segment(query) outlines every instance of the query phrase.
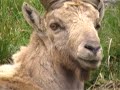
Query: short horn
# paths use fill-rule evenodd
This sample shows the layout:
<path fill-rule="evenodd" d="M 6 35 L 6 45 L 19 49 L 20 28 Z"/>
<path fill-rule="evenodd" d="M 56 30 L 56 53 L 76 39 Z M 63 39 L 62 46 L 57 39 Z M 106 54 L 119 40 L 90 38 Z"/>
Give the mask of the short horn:
<path fill-rule="evenodd" d="M 67 0 L 40 0 L 41 3 L 47 11 L 49 9 L 55 9 L 53 8 L 58 7 L 65 1 Z"/>

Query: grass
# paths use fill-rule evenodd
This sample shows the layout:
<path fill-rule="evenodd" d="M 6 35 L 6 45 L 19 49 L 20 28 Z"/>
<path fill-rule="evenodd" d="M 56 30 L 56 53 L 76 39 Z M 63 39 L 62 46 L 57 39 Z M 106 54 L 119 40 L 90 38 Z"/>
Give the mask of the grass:
<path fill-rule="evenodd" d="M 102 45 L 104 52 L 104 56 L 101 67 L 96 71 L 92 72 L 91 77 L 91 78 L 86 84 L 87 88 L 90 87 L 103 84 L 110 81 L 115 81 L 115 82 L 120 80 L 120 3 L 118 3 L 118 4 L 110 6 L 110 7 L 106 9 L 105 17 L 104 18 L 102 24 L 101 30 L 99 33 L 101 40 Z M 23 2 L 23 0 L 5 0 L 0 0 L 0 63 L 8 63 L 11 55 L 17 51 L 21 45 L 25 45 L 27 44 L 32 30 L 30 26 L 26 23 L 24 19 L 21 11 L 21 7 Z M 44 10 L 43 9 L 41 5 L 40 7 L 39 0 L 24 0 L 34 6 L 35 6 L 42 14 Z"/>
<path fill-rule="evenodd" d="M 109 81 L 118 82 L 120 83 L 120 3 L 114 5 L 113 5 L 112 5 L 106 8 L 105 15 L 102 23 L 101 32 L 100 30 L 99 34 L 101 41 L 104 52 L 103 51 L 104 55 L 104 56 L 101 67 L 96 71 L 92 73 L 91 77 L 92 77 L 90 81 L 86 83 L 88 85 L 86 86 L 91 86 L 91 84 L 95 86 L 96 85 L 98 86 L 105 83 L 109 83 Z"/>
<path fill-rule="evenodd" d="M 7 63 L 11 55 L 17 50 L 18 50 L 18 46 L 19 48 L 21 45 L 25 45 L 28 41 L 31 31 L 32 31 L 30 26 L 27 24 L 23 18 L 22 12 L 21 11 L 21 7 L 23 3 L 23 0 L 9 0 L 11 1 L 5 0 L 0 0 L 0 63 Z M 24 1 L 28 2 L 33 5 L 36 6 L 37 9 L 41 10 L 42 13 L 43 9 L 41 5 L 40 7 L 39 0 L 26 0 Z"/>

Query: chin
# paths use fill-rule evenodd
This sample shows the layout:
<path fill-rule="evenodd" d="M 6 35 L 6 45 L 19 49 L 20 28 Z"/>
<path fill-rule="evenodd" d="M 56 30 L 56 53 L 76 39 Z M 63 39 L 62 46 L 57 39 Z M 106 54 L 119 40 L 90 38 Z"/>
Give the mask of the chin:
<path fill-rule="evenodd" d="M 101 60 L 88 60 L 80 59 L 81 58 L 77 59 L 77 60 L 82 68 L 90 70 L 93 70 L 99 68 L 99 67 L 101 64 Z"/>

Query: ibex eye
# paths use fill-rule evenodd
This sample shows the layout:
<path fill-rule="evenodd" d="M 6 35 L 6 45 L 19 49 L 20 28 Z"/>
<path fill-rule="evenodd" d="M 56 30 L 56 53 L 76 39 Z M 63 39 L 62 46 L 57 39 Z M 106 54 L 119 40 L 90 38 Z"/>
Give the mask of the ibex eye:
<path fill-rule="evenodd" d="M 57 23 L 51 23 L 50 26 L 51 29 L 55 31 L 56 30 L 60 28 L 60 25 Z"/>

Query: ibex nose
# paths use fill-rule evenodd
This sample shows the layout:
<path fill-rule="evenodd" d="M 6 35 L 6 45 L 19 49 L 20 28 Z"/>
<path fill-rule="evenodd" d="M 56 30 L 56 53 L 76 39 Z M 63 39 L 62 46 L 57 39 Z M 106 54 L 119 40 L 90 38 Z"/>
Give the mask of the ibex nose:
<path fill-rule="evenodd" d="M 101 47 L 99 46 L 101 45 L 95 42 L 91 42 L 86 44 L 85 44 L 84 48 L 90 51 L 95 54 L 98 52 Z"/>

